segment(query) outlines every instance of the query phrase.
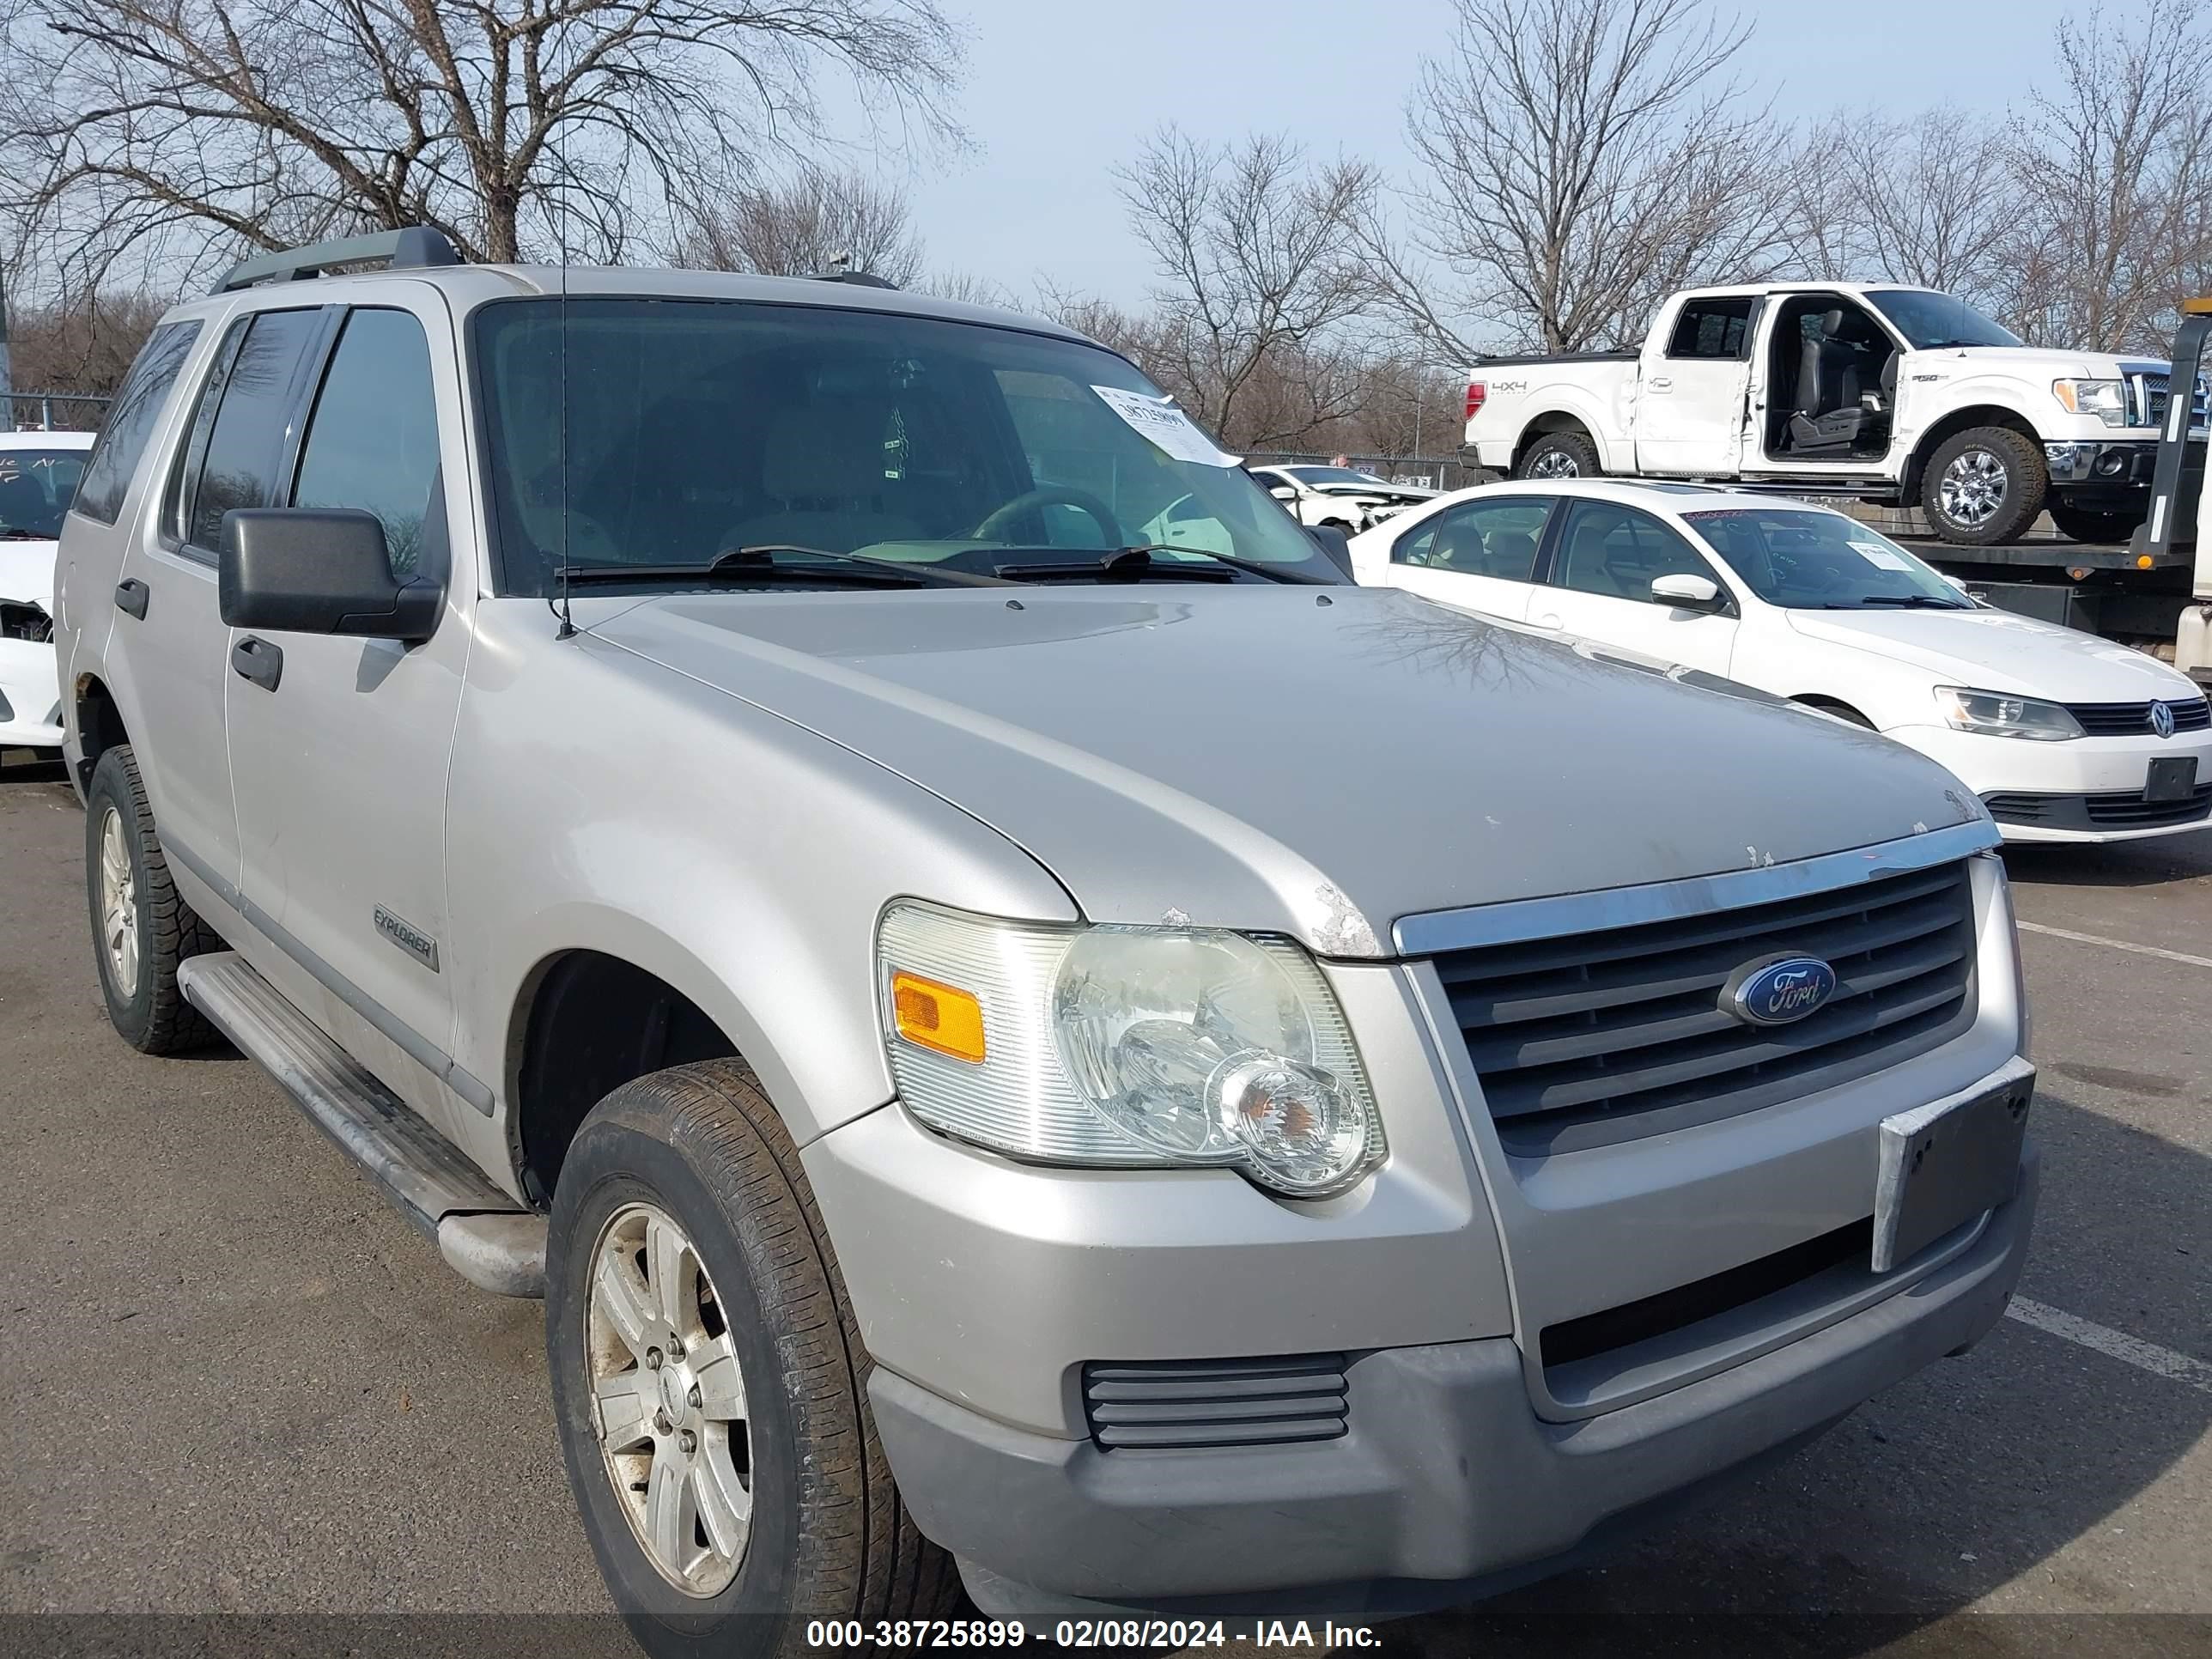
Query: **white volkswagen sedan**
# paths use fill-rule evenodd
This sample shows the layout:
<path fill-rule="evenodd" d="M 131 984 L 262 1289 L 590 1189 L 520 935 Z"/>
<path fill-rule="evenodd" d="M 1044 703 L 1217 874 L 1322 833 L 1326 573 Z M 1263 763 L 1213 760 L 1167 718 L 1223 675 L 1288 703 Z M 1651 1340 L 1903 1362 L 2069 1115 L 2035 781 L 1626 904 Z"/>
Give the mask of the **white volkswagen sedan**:
<path fill-rule="evenodd" d="M 58 750 L 63 739 L 58 675 L 52 639 L 57 543 L 63 518 L 72 501 L 94 439 L 90 433 L 0 430 L 0 750 L 19 747 Z"/>
<path fill-rule="evenodd" d="M 1841 513 L 1792 501 L 1687 483 L 1550 479 L 1457 491 L 1352 539 L 1357 580 L 1405 588 L 1455 606 L 1724 676 L 1879 731 L 1936 758 L 1980 796 L 2009 841 L 2108 842 L 2200 830 L 2212 817 L 2212 709 L 2191 679 L 2146 654 L 2073 630 L 1980 605 L 1902 547 Z"/>

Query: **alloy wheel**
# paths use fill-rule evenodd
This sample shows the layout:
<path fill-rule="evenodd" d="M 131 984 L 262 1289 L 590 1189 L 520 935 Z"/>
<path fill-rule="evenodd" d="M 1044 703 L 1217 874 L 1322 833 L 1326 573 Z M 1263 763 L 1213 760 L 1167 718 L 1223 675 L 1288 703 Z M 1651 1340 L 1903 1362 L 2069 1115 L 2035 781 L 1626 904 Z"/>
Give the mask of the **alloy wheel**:
<path fill-rule="evenodd" d="M 585 1338 L 595 1431 L 610 1480 L 640 1547 L 665 1579 L 686 1595 L 707 1599 L 726 1589 L 737 1575 L 749 1538 L 752 1501 L 750 1444 L 745 1382 L 712 1281 L 695 1245 L 672 1216 L 650 1203 L 633 1203 L 611 1217 L 594 1247 Z"/>
<path fill-rule="evenodd" d="M 1579 477 L 1579 467 L 1574 458 L 1564 451 L 1553 448 L 1539 456 L 1528 467 L 1528 477 L 1542 478 L 1568 478 Z"/>
<path fill-rule="evenodd" d="M 136 877 L 120 811 L 111 805 L 106 810 L 100 838 L 99 875 L 101 922 L 100 940 L 116 994 L 126 1000 L 136 994 L 138 987 L 140 957 Z"/>
<path fill-rule="evenodd" d="M 1939 486 L 1939 500 L 1945 514 L 1955 523 L 1970 529 L 1986 524 L 2002 507 L 2009 485 L 2008 471 L 2001 458 L 1984 448 L 1969 448 L 1953 459 L 1944 472 Z"/>

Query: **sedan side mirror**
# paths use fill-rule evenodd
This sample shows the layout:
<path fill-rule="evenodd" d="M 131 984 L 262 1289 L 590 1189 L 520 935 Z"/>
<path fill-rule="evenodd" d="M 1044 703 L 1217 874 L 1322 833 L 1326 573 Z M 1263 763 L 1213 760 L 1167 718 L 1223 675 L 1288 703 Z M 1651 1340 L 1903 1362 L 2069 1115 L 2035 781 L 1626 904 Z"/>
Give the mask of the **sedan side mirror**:
<path fill-rule="evenodd" d="M 1268 494 L 1278 501 L 1296 501 L 1297 493 L 1292 486 L 1279 484 L 1268 487 Z"/>
<path fill-rule="evenodd" d="M 382 523 L 375 514 L 358 509 L 258 508 L 230 510 L 222 516 L 219 554 L 219 606 L 222 621 L 230 627 L 416 641 L 431 637 L 444 605 L 442 583 L 393 574 Z"/>
<path fill-rule="evenodd" d="M 1685 573 L 1666 574 L 1655 579 L 1651 585 L 1651 598 L 1656 602 L 1678 609 L 1711 613 L 1722 608 L 1724 603 L 1718 585 L 1710 577 Z"/>

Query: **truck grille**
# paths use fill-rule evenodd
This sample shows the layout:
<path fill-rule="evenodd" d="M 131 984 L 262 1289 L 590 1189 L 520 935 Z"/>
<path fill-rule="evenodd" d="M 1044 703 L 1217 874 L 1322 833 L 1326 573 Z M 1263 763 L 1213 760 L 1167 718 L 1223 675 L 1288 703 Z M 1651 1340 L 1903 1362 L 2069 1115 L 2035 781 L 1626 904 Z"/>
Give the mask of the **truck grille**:
<path fill-rule="evenodd" d="M 1176 1449 L 1268 1445 L 1337 1438 L 1347 1432 L 1346 1355 L 1334 1352 L 1270 1358 L 1085 1364 L 1083 1371 L 1085 1412 L 1092 1438 L 1105 1449 Z"/>
<path fill-rule="evenodd" d="M 2068 709 L 2088 736 L 2148 735 L 2154 731 L 2152 717 L 2154 702 L 2067 705 Z M 2212 728 L 2212 708 L 2202 696 L 2166 702 L 2165 705 L 2172 716 L 2175 732 Z"/>
<path fill-rule="evenodd" d="M 2132 426 L 2163 426 L 2170 404 L 2170 374 L 2139 374 L 2127 377 L 2130 422 Z M 2196 382 L 2191 410 L 2191 428 L 2201 428 L 2207 422 L 2209 400 L 2204 380 L 2201 375 Z"/>
<path fill-rule="evenodd" d="M 1974 940 L 1970 879 L 1963 862 L 1733 910 L 1567 938 L 1490 945 L 1440 955 L 1434 960 L 1503 1144 L 1510 1153 L 1536 1157 L 1629 1139 L 1733 1115 L 1869 1075 L 1940 1045 L 1972 1023 Z M 1786 951 L 1818 957 L 1835 969 L 1838 988 L 1826 1006 L 1793 1024 L 1759 1028 L 1741 1024 L 1718 1006 L 1724 981 L 1747 961 Z"/>

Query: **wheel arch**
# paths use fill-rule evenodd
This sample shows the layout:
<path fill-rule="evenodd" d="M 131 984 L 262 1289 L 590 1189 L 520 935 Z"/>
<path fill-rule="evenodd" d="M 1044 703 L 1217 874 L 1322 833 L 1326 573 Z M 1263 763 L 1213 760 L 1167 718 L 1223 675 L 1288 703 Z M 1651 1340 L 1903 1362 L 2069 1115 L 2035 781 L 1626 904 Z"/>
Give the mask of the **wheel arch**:
<path fill-rule="evenodd" d="M 109 750 L 131 742 L 131 735 L 113 693 L 99 674 L 81 672 L 72 682 L 71 714 L 80 752 L 73 771 L 80 796 L 88 787 L 100 757 Z"/>
<path fill-rule="evenodd" d="M 2002 427 L 2019 433 L 2040 449 L 2043 440 L 2030 417 L 2016 407 L 2002 403 L 1983 402 L 1967 405 L 1944 416 L 1928 428 L 1917 440 L 1899 481 L 1900 494 L 1909 499 L 1918 490 L 1924 477 L 1927 464 L 1937 447 L 1957 434 L 1981 427 Z"/>
<path fill-rule="evenodd" d="M 1582 399 L 1562 400 L 1527 417 L 1515 441 L 1508 471 L 1518 470 L 1528 449 L 1543 437 L 1567 432 L 1580 436 L 1589 443 L 1608 471 L 1616 469 L 1619 459 L 1610 453 L 1611 446 L 1599 435 L 1599 423 L 1595 409 L 1580 407 Z"/>

